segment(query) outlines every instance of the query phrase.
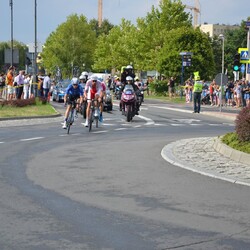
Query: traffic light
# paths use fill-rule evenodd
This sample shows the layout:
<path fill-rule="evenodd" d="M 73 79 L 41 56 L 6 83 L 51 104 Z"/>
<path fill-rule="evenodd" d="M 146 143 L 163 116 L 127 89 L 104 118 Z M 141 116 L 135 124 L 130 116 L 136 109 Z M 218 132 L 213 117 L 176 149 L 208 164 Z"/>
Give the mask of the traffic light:
<path fill-rule="evenodd" d="M 234 57 L 233 70 L 236 71 L 240 71 L 241 64 L 240 61 L 240 55 L 238 52 L 237 55 L 236 53 Z"/>

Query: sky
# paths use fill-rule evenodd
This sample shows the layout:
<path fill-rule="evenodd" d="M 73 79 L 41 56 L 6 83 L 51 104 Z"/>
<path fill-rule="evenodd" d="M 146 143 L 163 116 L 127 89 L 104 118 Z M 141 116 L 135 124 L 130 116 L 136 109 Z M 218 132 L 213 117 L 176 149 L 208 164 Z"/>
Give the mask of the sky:
<path fill-rule="evenodd" d="M 98 0 L 37 0 L 37 41 L 43 44 L 51 32 L 55 31 L 58 26 L 67 20 L 67 17 L 72 14 L 83 14 L 89 20 L 94 18 L 98 20 Z M 199 20 L 202 25 L 205 22 L 213 24 L 230 24 L 228 25 L 240 24 L 242 20 L 247 20 L 248 16 L 250 16 L 250 9 L 249 0 L 183 0 L 182 3 L 190 6 L 195 6 L 195 1 L 199 1 L 201 14 Z M 122 17 L 128 20 L 135 24 L 138 17 L 145 17 L 150 10 L 152 5 L 158 6 L 159 0 L 103 0 L 103 19 L 108 19 L 112 24 L 119 25 Z M 35 8 L 34 4 L 36 0 L 13 0 L 13 36 L 15 40 L 27 44 L 34 43 L 35 32 L 34 23 L 35 16 L 34 12 Z M 11 9 L 9 4 L 10 0 L 0 0 L 0 8 L 1 12 L 0 17 L 0 42 L 11 40 Z"/>

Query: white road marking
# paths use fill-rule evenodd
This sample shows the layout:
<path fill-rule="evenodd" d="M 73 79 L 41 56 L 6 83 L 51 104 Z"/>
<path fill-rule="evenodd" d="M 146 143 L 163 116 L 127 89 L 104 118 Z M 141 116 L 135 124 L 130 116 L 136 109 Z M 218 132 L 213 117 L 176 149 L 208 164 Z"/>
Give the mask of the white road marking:
<path fill-rule="evenodd" d="M 0 142 L 0 144 L 6 143 L 4 142 Z"/>
<path fill-rule="evenodd" d="M 123 130 L 127 130 L 127 128 L 118 128 L 114 130 L 118 131 Z"/>
<path fill-rule="evenodd" d="M 44 139 L 44 137 L 34 137 L 34 138 L 20 139 L 20 141 L 28 141 L 37 140 Z"/>
<path fill-rule="evenodd" d="M 146 126 L 150 125 L 154 125 L 155 123 L 152 119 L 139 115 L 138 117 L 146 121 L 146 125 L 145 123 Z"/>
<path fill-rule="evenodd" d="M 90 132 L 96 134 L 105 133 L 109 131 L 107 131 L 103 130 L 105 131 L 98 131 Z"/>

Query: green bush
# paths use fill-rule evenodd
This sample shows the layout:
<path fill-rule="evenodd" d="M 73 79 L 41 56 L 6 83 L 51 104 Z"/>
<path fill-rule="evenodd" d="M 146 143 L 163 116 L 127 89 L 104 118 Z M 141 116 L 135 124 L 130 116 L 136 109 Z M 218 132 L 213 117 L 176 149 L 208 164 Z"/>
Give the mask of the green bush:
<path fill-rule="evenodd" d="M 168 83 L 165 79 L 165 81 L 155 80 L 154 82 L 150 83 L 150 87 L 149 85 L 150 91 L 151 91 L 156 95 L 162 95 L 166 96 L 168 92 Z"/>
<path fill-rule="evenodd" d="M 238 137 L 239 140 L 243 142 L 250 142 L 250 105 L 247 106 L 249 107 L 244 107 L 240 112 L 237 117 L 235 123 L 236 125 L 235 130 L 236 128 L 236 133 Z"/>
<path fill-rule="evenodd" d="M 222 137 L 222 142 L 229 146 L 230 147 L 236 150 L 238 150 L 246 153 L 250 153 L 250 141 L 246 142 L 243 142 L 239 140 L 237 134 L 234 132 L 230 133 L 228 133 Z"/>

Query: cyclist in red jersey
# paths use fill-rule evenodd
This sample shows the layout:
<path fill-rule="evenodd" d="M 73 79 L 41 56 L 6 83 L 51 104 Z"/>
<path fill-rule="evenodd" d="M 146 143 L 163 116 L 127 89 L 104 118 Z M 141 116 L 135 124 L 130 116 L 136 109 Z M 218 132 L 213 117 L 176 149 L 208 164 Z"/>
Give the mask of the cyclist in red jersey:
<path fill-rule="evenodd" d="M 86 121 L 84 125 L 86 127 L 88 127 L 88 122 L 90 111 L 91 104 L 91 100 L 96 100 L 95 105 L 98 105 L 99 107 L 102 98 L 103 92 L 103 88 L 101 83 L 95 75 L 93 75 L 87 82 L 85 87 L 84 96 L 87 100 L 86 119 Z"/>

